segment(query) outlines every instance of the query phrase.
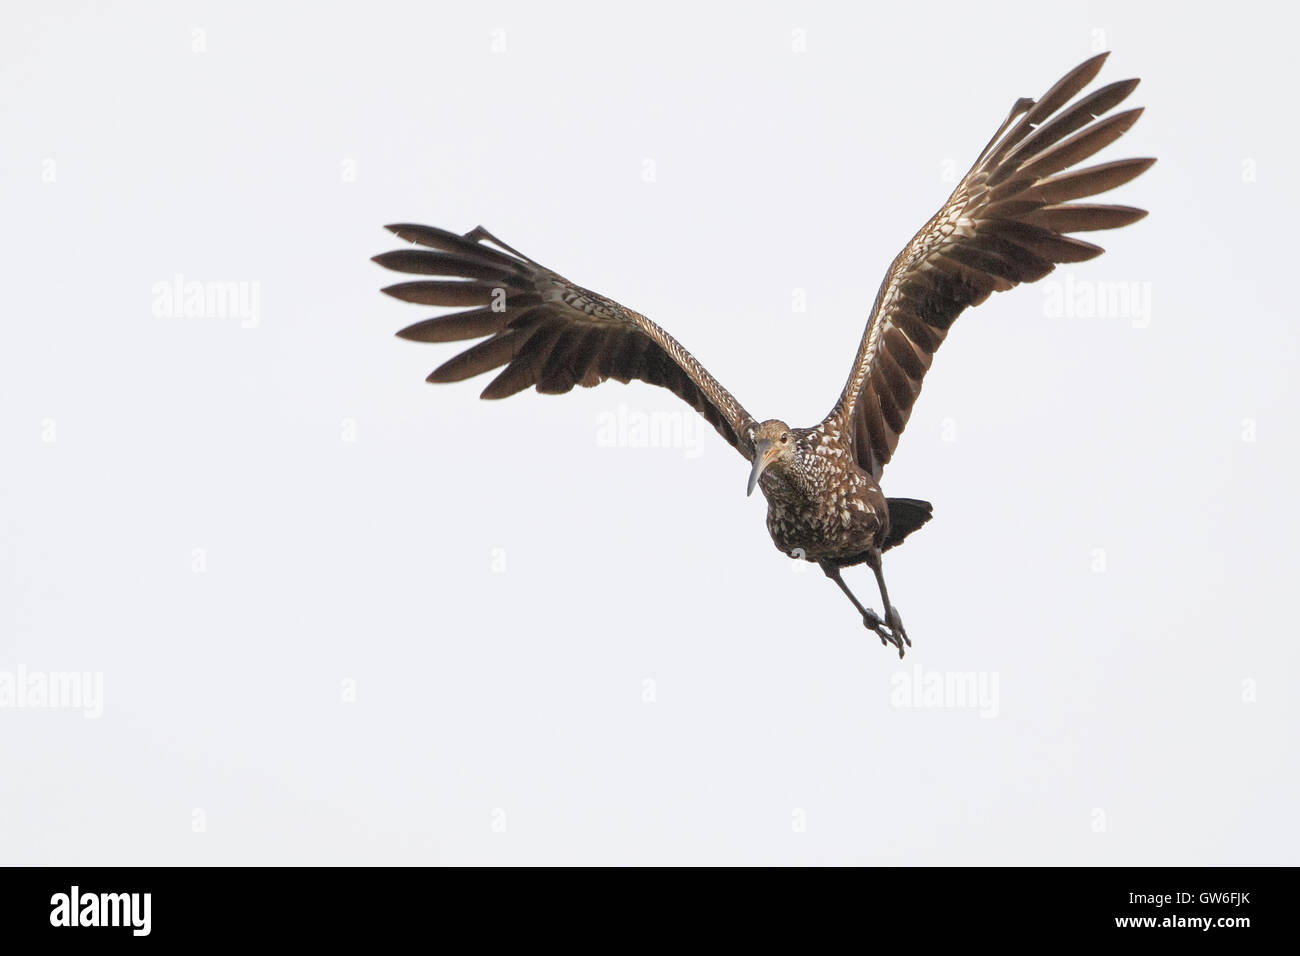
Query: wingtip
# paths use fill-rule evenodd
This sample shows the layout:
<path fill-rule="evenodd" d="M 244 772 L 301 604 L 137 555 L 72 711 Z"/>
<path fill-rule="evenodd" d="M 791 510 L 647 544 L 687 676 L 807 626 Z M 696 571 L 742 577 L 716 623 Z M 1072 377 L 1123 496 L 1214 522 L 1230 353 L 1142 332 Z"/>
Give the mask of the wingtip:
<path fill-rule="evenodd" d="M 383 228 L 407 242 L 414 244 L 419 241 L 408 234 L 413 230 L 418 230 L 420 227 L 410 223 L 394 223 L 385 225 Z"/>
<path fill-rule="evenodd" d="M 1127 132 L 1141 117 L 1145 111 L 1145 107 L 1139 106 L 1113 114 L 1098 122 L 1096 126 L 1106 125 L 1120 128 L 1121 132 Z"/>
<path fill-rule="evenodd" d="M 390 271 L 409 273 L 414 270 L 403 268 L 402 263 L 409 261 L 410 250 L 391 250 L 371 257 L 371 261 Z"/>
<path fill-rule="evenodd" d="M 1085 85 L 1093 80 L 1101 70 L 1111 51 L 1103 51 L 1083 61 L 1066 76 L 1073 77 L 1085 76 Z"/>

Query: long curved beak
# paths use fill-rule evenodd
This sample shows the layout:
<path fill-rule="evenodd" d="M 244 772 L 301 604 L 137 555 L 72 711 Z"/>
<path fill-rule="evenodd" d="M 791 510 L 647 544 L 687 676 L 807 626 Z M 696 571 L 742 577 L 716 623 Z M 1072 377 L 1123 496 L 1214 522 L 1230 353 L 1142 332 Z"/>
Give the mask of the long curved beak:
<path fill-rule="evenodd" d="M 752 494 L 763 472 L 770 463 L 774 456 L 774 447 L 771 441 L 761 440 L 756 445 L 752 468 L 748 479 L 747 496 Z"/>

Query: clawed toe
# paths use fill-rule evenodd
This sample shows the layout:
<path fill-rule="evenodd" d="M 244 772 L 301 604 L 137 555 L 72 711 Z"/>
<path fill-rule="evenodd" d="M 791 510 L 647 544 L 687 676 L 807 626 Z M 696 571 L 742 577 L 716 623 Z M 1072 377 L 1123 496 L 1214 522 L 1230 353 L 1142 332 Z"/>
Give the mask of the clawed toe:
<path fill-rule="evenodd" d="M 892 633 L 901 639 L 909 647 L 913 644 L 908 637 L 905 630 L 899 614 L 896 609 L 891 607 L 888 614 L 888 626 Z"/>
<path fill-rule="evenodd" d="M 884 623 L 874 612 L 866 611 L 863 615 L 863 623 L 866 628 L 875 632 L 881 640 L 882 644 L 886 646 L 892 642 L 892 636 L 886 632 Z"/>
<path fill-rule="evenodd" d="M 880 639 L 883 647 L 894 646 L 898 648 L 900 659 L 903 655 L 904 649 L 904 641 L 908 647 L 911 643 L 901 629 L 901 621 L 898 627 L 888 625 L 878 616 L 873 612 L 869 611 L 863 615 L 863 624 L 869 629 L 874 631 Z"/>
<path fill-rule="evenodd" d="M 912 645 L 904 630 L 900 616 L 890 603 L 879 568 L 879 552 L 874 552 L 875 559 L 872 565 L 880 584 L 882 601 L 885 608 L 887 621 L 865 606 L 854 596 L 843 580 L 838 566 L 832 562 L 821 562 L 822 570 L 846 595 L 861 614 L 864 626 L 877 634 L 884 646 L 892 645 L 898 648 L 900 659 L 904 656 L 905 648 Z"/>

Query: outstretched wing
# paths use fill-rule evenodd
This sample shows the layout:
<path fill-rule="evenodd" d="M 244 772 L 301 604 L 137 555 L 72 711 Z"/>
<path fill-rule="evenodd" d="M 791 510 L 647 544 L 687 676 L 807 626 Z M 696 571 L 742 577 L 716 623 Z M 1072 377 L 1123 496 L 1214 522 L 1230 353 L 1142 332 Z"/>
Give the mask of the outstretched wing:
<path fill-rule="evenodd" d="M 1102 248 L 1064 233 L 1115 228 L 1140 220 L 1147 212 L 1133 207 L 1070 202 L 1113 189 L 1145 171 L 1155 159 L 1130 159 L 1070 170 L 1129 130 L 1142 111 L 1137 108 L 1099 119 L 1133 92 L 1139 80 L 1125 80 L 1099 88 L 1066 108 L 1065 104 L 1095 77 L 1108 53 L 1084 61 L 1053 86 L 1039 101 L 1021 99 L 945 204 L 914 237 L 893 262 L 878 293 L 846 387 L 828 419 L 853 438 L 858 464 L 877 478 L 893 453 L 934 355 L 955 318 L 967 307 L 981 304 L 991 293 L 1043 278 L 1059 263 L 1081 262 L 1103 253 Z"/>
<path fill-rule="evenodd" d="M 382 291 L 401 300 L 426 305 L 471 308 L 419 322 L 397 333 L 414 341 L 439 342 L 485 339 L 447 361 L 428 376 L 430 382 L 455 382 L 505 366 L 481 393 L 484 399 L 504 398 L 533 386 L 541 393 L 560 394 L 578 385 L 590 387 L 612 378 L 624 383 L 636 379 L 667 388 L 693 407 L 748 459 L 752 457 L 750 430 L 756 424 L 749 414 L 686 349 L 657 324 L 618 303 L 576 285 L 505 245 L 480 227 L 463 236 L 437 228 L 404 224 L 385 227 L 399 236 L 426 249 L 407 248 L 373 257 L 380 265 L 396 271 L 443 278 L 401 282 Z"/>

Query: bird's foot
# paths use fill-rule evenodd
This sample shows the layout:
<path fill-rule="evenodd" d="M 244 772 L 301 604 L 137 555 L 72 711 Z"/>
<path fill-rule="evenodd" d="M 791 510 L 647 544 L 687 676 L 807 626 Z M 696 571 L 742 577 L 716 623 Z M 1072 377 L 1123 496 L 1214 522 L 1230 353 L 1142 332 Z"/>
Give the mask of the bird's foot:
<path fill-rule="evenodd" d="M 873 611 L 867 610 L 863 616 L 864 626 L 875 632 L 880 639 L 883 646 L 897 646 L 900 658 L 902 658 L 904 650 L 903 640 L 910 646 L 910 642 L 903 633 L 900 641 L 900 630 L 888 625 L 877 615 Z M 901 629 L 901 619 L 899 623 Z"/>
<path fill-rule="evenodd" d="M 899 650 L 899 655 L 902 659 L 904 644 L 909 647 L 913 645 L 908 637 L 902 623 L 901 617 L 896 608 L 890 605 L 887 615 L 887 626 L 895 637 L 895 642 Z"/>

